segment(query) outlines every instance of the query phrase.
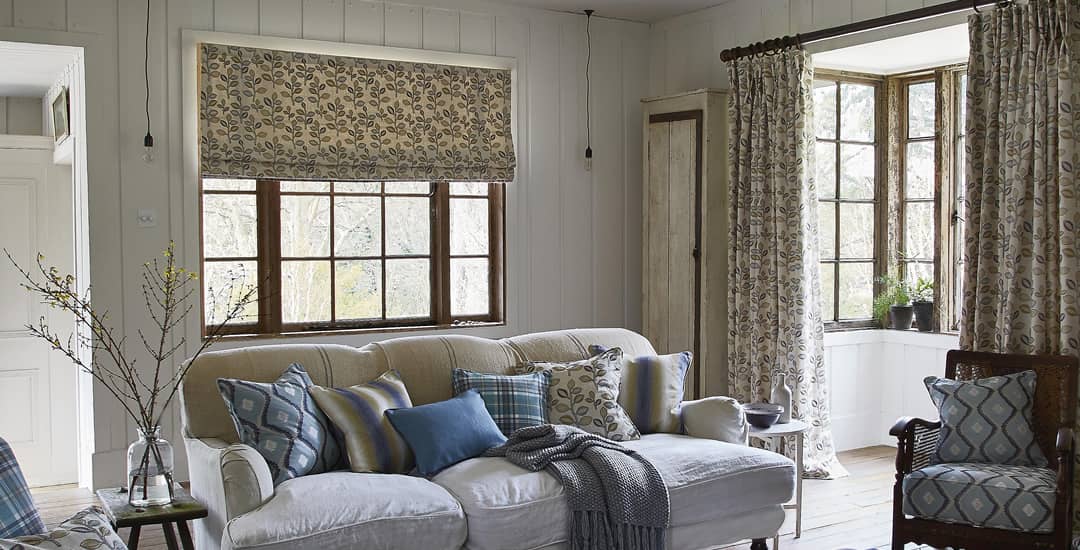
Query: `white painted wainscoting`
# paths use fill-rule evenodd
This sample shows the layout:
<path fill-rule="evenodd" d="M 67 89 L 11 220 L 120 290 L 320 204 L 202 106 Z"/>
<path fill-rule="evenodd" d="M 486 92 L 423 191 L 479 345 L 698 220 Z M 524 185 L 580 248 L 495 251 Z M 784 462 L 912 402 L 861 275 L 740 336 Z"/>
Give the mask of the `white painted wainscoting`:
<path fill-rule="evenodd" d="M 867 330 L 826 333 L 825 338 L 825 363 L 828 374 L 830 403 L 835 444 L 838 451 L 895 443 L 887 432 L 899 416 L 916 416 L 932 420 L 937 418 L 937 413 L 929 398 L 922 381 L 928 375 L 944 376 L 946 351 L 959 348 L 959 335 L 922 333 L 916 331 Z"/>

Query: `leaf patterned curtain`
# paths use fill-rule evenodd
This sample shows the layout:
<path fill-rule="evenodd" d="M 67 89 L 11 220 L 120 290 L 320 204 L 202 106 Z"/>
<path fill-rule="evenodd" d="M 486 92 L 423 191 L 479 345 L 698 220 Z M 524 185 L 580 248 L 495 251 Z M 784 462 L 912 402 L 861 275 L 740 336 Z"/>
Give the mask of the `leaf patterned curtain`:
<path fill-rule="evenodd" d="M 967 350 L 1035 354 L 1080 355 L 1080 179 L 1075 171 L 1080 167 L 1080 115 L 1080 82 L 1080 8 L 1075 0 L 1035 0 L 970 16 L 970 57 L 968 65 L 966 199 L 964 289 L 960 347 Z M 1080 514 L 1073 524 L 1080 529 Z M 1080 487 L 1074 487 L 1074 495 L 1080 495 Z"/>
<path fill-rule="evenodd" d="M 743 402 L 759 402 L 769 397 L 775 374 L 785 372 L 793 391 L 793 417 L 809 424 L 803 474 L 809 477 L 828 478 L 847 475 L 835 456 L 828 403 L 820 298 L 817 200 L 813 164 L 813 67 L 809 55 L 799 49 L 768 55 L 739 58 L 729 65 L 731 92 L 729 103 L 730 208 L 729 281 L 729 384 L 732 396 Z"/>
<path fill-rule="evenodd" d="M 378 60 L 202 43 L 200 70 L 200 165 L 203 176 L 298 179 L 393 180 L 401 181 L 462 180 L 506 183 L 514 179 L 515 157 L 511 131 L 511 72 L 504 70 Z"/>

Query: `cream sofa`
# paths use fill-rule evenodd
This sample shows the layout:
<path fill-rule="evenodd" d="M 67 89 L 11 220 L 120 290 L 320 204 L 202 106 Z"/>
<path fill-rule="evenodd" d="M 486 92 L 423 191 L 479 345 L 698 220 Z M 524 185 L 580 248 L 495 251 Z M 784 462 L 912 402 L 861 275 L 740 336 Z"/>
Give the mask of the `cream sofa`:
<path fill-rule="evenodd" d="M 182 417 L 193 495 L 210 509 L 208 517 L 195 523 L 197 547 L 203 550 L 314 548 L 515 550 L 564 548 L 567 514 L 562 487 L 551 474 L 525 471 L 500 458 L 475 458 L 448 468 L 430 480 L 402 475 L 333 472 L 296 478 L 273 487 L 267 465 L 254 448 L 241 444 L 215 384 L 219 376 L 273 382 L 291 362 L 302 363 L 316 384 L 343 387 L 368 381 L 390 368 L 400 371 L 416 406 L 451 397 L 450 369 L 457 367 L 486 372 L 509 373 L 524 360 L 570 361 L 585 358 L 587 345 L 619 346 L 632 355 L 656 353 L 644 337 L 623 329 L 579 329 L 526 335 L 497 341 L 465 336 L 424 336 L 393 339 L 359 348 L 330 345 L 288 345 L 260 346 L 206 353 L 193 366 L 181 389 Z M 785 519 L 781 505 L 791 497 L 794 485 L 794 464 L 782 456 L 742 445 L 684 435 L 654 434 L 626 444 L 648 458 L 659 469 L 670 491 L 671 519 L 667 535 L 669 549 L 702 549 L 744 539 L 763 539 L 773 536 Z"/>

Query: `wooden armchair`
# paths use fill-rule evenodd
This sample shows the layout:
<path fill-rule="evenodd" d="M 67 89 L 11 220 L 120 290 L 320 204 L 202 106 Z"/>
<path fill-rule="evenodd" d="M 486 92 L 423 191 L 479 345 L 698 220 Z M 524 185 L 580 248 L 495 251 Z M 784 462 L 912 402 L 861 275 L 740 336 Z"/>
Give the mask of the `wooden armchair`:
<path fill-rule="evenodd" d="M 1039 469 L 1053 488 L 1053 531 L 1045 533 L 966 525 L 905 516 L 903 479 L 914 471 L 930 466 L 930 459 L 935 449 L 941 424 L 911 417 L 900 418 L 889 432 L 897 438 L 896 479 L 895 483 L 892 549 L 902 550 L 907 542 L 972 550 L 1067 549 L 1071 547 L 1072 527 L 1072 500 L 1074 440 L 1073 428 L 1076 418 L 1078 361 L 1075 357 L 1001 354 L 952 350 L 948 351 L 945 378 L 959 380 L 971 380 L 1032 370 L 1037 374 L 1033 414 L 1036 440 L 1047 460 L 1050 471 Z"/>

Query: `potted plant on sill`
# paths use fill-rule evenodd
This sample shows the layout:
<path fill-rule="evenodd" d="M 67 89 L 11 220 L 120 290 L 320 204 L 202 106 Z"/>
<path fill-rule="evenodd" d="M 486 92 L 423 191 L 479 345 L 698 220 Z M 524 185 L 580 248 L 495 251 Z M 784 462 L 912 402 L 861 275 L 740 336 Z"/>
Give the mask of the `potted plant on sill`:
<path fill-rule="evenodd" d="M 881 321 L 883 328 L 892 328 L 900 330 L 906 330 L 911 328 L 913 317 L 913 307 L 911 303 L 911 290 L 908 282 L 900 278 L 889 276 L 879 278 L 884 287 L 874 300 L 873 307 L 874 316 Z"/>
<path fill-rule="evenodd" d="M 929 332 L 933 330 L 933 316 L 934 282 L 919 276 L 912 290 L 912 303 L 917 327 L 920 332 Z"/>

